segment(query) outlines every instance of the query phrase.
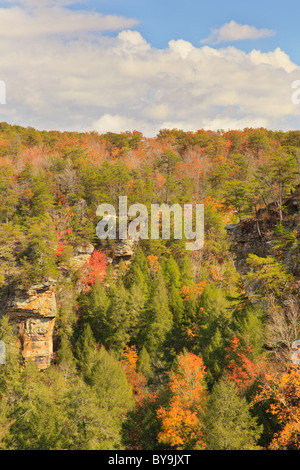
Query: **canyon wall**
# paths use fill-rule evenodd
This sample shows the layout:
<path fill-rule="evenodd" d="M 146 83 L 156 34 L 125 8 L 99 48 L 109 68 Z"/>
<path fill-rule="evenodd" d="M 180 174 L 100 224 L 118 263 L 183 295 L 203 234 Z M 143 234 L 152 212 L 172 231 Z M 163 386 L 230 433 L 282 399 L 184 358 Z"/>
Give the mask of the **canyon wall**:
<path fill-rule="evenodd" d="M 53 357 L 53 336 L 59 304 L 56 289 L 57 281 L 53 279 L 46 279 L 26 289 L 19 285 L 10 294 L 4 306 L 2 306 L 0 314 L 7 314 L 15 327 L 15 332 L 19 342 L 20 350 L 25 361 L 30 359 L 34 360 L 40 369 L 44 369 L 50 365 Z M 231 250 L 236 270 L 240 273 L 244 282 L 246 293 L 251 300 L 255 294 L 257 287 L 254 283 L 249 281 L 245 276 L 250 270 L 247 260 L 249 254 L 255 254 L 260 257 L 265 257 L 269 255 L 274 255 L 274 243 L 278 238 L 274 230 L 279 221 L 277 213 L 266 210 L 260 210 L 255 219 L 248 219 L 236 224 L 228 225 L 226 229 L 231 239 Z M 121 240 L 113 243 L 102 244 L 101 248 L 106 255 L 108 262 L 113 265 L 116 274 L 121 260 L 128 265 L 133 257 L 138 243 L 131 240 Z M 295 231 L 299 241 L 300 235 L 300 187 L 287 201 L 282 226 L 290 231 Z M 61 276 L 68 276 L 70 269 L 74 272 L 80 272 L 88 264 L 95 247 L 91 245 L 74 247 L 74 255 L 71 259 L 68 266 L 61 266 Z M 293 274 L 300 287 L 300 276 L 299 257 L 292 256 L 288 245 L 282 249 L 281 260 L 289 272 Z M 80 291 L 80 284 L 78 284 L 78 294 Z"/>

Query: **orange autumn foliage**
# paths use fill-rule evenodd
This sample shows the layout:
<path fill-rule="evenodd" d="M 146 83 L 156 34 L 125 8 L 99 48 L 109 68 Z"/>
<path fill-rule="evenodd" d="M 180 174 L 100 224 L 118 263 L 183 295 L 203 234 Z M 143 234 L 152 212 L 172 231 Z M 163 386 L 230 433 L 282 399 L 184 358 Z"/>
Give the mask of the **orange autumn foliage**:
<path fill-rule="evenodd" d="M 191 353 L 178 355 L 178 361 L 177 372 L 169 372 L 170 380 L 170 386 L 171 398 L 168 408 L 160 407 L 157 412 L 157 416 L 161 419 L 161 430 L 158 436 L 159 442 L 168 446 L 173 449 L 181 450 L 186 449 L 200 449 L 205 447 L 203 440 L 202 421 L 202 417 L 206 402 L 206 393 L 204 381 L 206 372 L 202 358 Z"/>
<path fill-rule="evenodd" d="M 190 286 L 184 285 L 180 288 L 180 294 L 182 297 L 184 301 L 189 299 L 192 295 L 200 296 L 203 292 L 207 284 L 207 282 L 205 281 L 201 281 L 197 283 L 192 283 L 194 284 Z"/>
<path fill-rule="evenodd" d="M 281 430 L 276 433 L 269 446 L 270 450 L 300 450 L 300 369 L 292 363 L 290 368 L 284 372 L 272 371 L 265 374 L 264 382 L 259 391 L 253 399 L 252 404 L 264 401 L 272 401 L 269 407 L 269 413 L 276 417 L 281 426 Z"/>
<path fill-rule="evenodd" d="M 251 359 L 252 353 L 252 347 L 251 345 L 243 347 L 246 352 L 242 351 L 240 340 L 235 335 L 226 351 L 228 364 L 226 368 L 226 372 L 229 378 L 234 381 L 241 392 L 243 392 L 252 385 L 262 372 L 265 362 L 263 357 L 255 360 Z"/>
<path fill-rule="evenodd" d="M 144 391 L 147 381 L 145 377 L 142 373 L 137 371 L 137 366 L 138 354 L 135 346 L 127 346 L 121 358 L 121 362 L 125 372 L 128 382 L 131 384 L 133 392 L 135 396 L 138 401 L 144 395 Z"/>
<path fill-rule="evenodd" d="M 160 265 L 158 261 L 158 256 L 154 255 L 149 255 L 148 254 L 147 259 L 149 266 L 149 272 L 152 274 L 156 272 L 160 269 Z"/>
<path fill-rule="evenodd" d="M 223 199 L 219 199 L 209 196 L 207 196 L 204 200 L 204 202 L 203 202 L 205 206 L 209 206 L 212 210 L 221 216 L 223 220 L 225 225 L 230 223 L 232 222 L 232 218 L 234 214 L 234 208 L 225 208 L 224 205 L 225 200 Z"/>

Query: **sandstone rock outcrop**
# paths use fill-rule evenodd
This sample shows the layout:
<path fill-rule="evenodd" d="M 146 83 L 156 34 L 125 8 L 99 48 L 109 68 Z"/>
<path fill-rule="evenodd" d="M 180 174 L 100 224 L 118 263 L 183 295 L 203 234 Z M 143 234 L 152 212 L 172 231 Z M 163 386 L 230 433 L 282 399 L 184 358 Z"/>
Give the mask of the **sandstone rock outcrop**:
<path fill-rule="evenodd" d="M 15 326 L 16 335 L 18 339 L 22 355 L 25 361 L 30 359 L 34 360 L 40 369 L 46 368 L 51 362 L 53 350 L 53 344 L 52 337 L 57 308 L 55 294 L 56 281 L 52 279 L 34 285 L 27 289 L 23 288 L 19 286 L 10 297 L 6 304 L 5 313 L 9 315 L 11 321 Z"/>
<path fill-rule="evenodd" d="M 74 255 L 70 261 L 70 267 L 74 270 L 79 270 L 83 268 L 88 263 L 93 252 L 95 248 L 92 244 L 87 244 L 83 246 L 78 246 L 73 248 Z"/>
<path fill-rule="evenodd" d="M 137 240 L 125 239 L 127 240 L 116 239 L 113 244 L 109 244 L 102 243 L 101 248 L 104 252 L 106 256 L 108 263 L 112 265 L 114 269 L 114 276 L 116 277 L 118 272 L 119 266 L 122 259 L 125 265 L 129 265 L 131 261 L 134 256 L 139 242 Z"/>

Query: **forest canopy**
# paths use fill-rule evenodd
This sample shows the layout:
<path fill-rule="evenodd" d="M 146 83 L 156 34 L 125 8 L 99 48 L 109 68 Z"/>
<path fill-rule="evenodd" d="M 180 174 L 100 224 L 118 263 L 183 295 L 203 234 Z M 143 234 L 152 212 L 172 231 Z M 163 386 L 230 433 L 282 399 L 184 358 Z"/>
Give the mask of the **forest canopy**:
<path fill-rule="evenodd" d="M 56 449 L 201 450 L 299 449 L 299 369 L 290 361 L 291 345 L 300 333 L 300 318 L 297 270 L 292 271 L 285 265 L 283 253 L 288 251 L 293 267 L 299 258 L 298 211 L 290 211 L 287 202 L 300 182 L 300 131 L 276 132 L 261 128 L 256 129 L 185 132 L 177 129 L 162 129 L 154 139 L 137 132 L 114 133 L 41 131 L 1 122 L 0 127 L 0 301 L 4 303 L 16 286 L 29 287 L 48 278 L 55 279 L 59 309 L 55 324 L 57 339 L 51 365 L 41 372 L 33 362 L 24 363 L 17 346 L 14 328 L 6 314 L 0 319 L 0 337 L 7 345 L 7 364 L 0 366 L 0 449 Z M 115 242 L 103 243 L 96 236 L 97 206 L 106 203 L 118 206 L 119 196 L 127 196 L 129 204 L 205 204 L 205 245 L 200 251 L 186 252 L 184 240 L 175 239 L 141 240 L 129 262 L 120 262 L 116 270 L 107 253 L 114 253 Z M 246 295 L 244 281 L 236 270 L 226 226 L 255 220 L 257 233 L 263 230 L 259 220 L 270 222 L 274 236 L 271 255 L 263 257 L 254 253 L 249 256 L 246 280 L 258 286 L 254 301 Z M 93 245 L 94 249 L 87 270 L 79 273 L 73 270 L 71 260 L 79 246 Z"/>

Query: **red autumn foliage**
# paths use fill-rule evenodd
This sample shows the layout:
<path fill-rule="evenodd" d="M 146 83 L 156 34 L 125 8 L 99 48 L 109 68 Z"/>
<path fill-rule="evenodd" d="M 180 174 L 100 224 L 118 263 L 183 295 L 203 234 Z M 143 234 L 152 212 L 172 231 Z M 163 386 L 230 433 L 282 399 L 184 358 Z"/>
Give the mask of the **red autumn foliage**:
<path fill-rule="evenodd" d="M 69 244 L 68 243 L 67 237 L 72 233 L 72 229 L 70 228 L 68 228 L 64 230 L 58 230 L 57 232 L 58 242 L 58 246 L 57 251 L 55 255 L 58 259 L 62 256 L 64 252 L 64 247 Z"/>
<path fill-rule="evenodd" d="M 239 339 L 235 335 L 226 351 L 228 364 L 226 368 L 226 372 L 229 378 L 235 382 L 241 392 L 244 392 L 247 388 L 251 386 L 262 371 L 265 363 L 263 356 L 254 360 L 250 357 L 253 356 L 252 345 L 242 347 Z"/>
<path fill-rule="evenodd" d="M 102 282 L 105 276 L 107 269 L 107 260 L 104 254 L 101 250 L 95 250 L 92 254 L 88 264 L 84 270 L 83 269 L 83 274 L 80 280 L 86 286 L 86 290 L 90 289 L 96 280 Z"/>

